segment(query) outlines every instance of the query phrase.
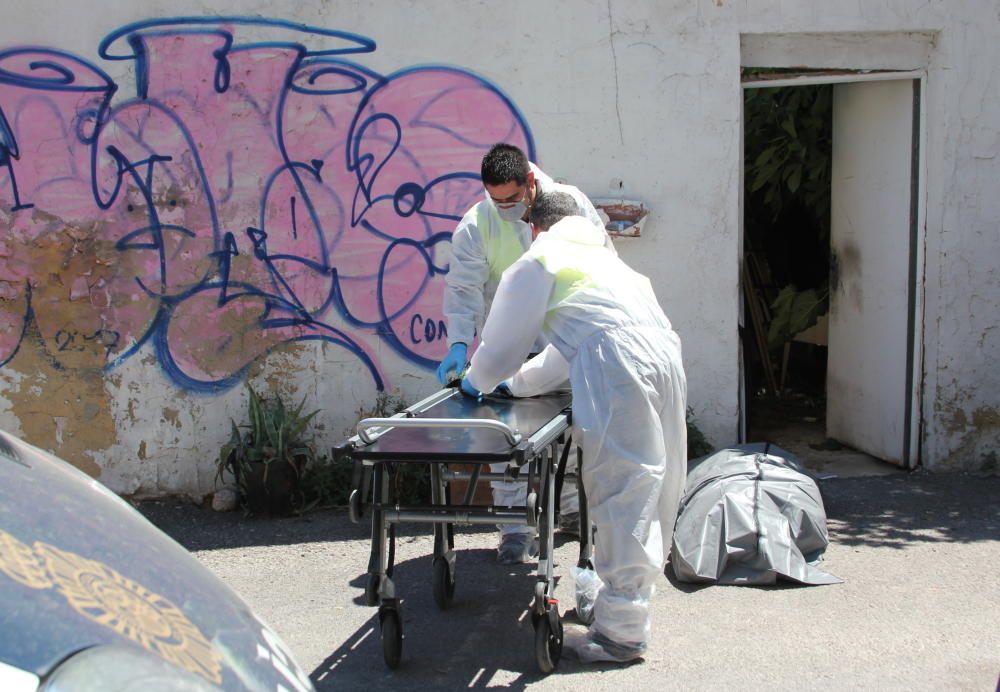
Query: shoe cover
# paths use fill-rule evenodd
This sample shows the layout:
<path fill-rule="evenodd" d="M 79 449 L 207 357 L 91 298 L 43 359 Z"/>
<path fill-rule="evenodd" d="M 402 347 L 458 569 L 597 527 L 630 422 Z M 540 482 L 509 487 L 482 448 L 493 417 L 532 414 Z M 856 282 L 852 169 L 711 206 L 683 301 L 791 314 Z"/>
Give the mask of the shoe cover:
<path fill-rule="evenodd" d="M 563 652 L 572 655 L 583 663 L 608 662 L 624 663 L 643 657 L 647 646 L 643 643 L 617 643 L 592 630 L 582 630 L 574 628 L 564 628 Z"/>
<path fill-rule="evenodd" d="M 521 533 L 510 533 L 502 535 L 497 557 L 499 564 L 519 564 L 531 561 L 538 553 L 537 545 L 533 535 Z"/>
<path fill-rule="evenodd" d="M 594 608 L 598 594 L 603 583 L 594 570 L 577 567 L 573 567 L 571 571 L 575 584 L 576 614 L 579 620 L 585 624 L 590 625 L 594 619 Z"/>

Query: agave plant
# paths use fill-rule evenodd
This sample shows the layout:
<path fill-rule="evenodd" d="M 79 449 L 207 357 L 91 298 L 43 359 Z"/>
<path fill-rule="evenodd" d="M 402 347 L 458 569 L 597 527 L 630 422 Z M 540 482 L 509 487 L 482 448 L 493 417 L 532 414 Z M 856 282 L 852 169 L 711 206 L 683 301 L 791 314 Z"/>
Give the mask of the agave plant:
<path fill-rule="evenodd" d="M 252 512 L 283 513 L 301 501 L 299 482 L 306 465 L 314 458 L 314 451 L 303 439 L 308 426 L 319 410 L 304 414 L 305 398 L 294 408 L 287 408 L 279 395 L 264 399 L 247 383 L 250 400 L 248 424 L 239 425 L 233 420 L 230 439 L 220 448 L 216 478 L 220 481 L 227 470 L 232 472 L 237 482 L 241 503 Z M 280 494 L 289 494 L 288 498 L 276 497 Z M 279 476 L 281 482 L 276 482 L 275 475 Z"/>

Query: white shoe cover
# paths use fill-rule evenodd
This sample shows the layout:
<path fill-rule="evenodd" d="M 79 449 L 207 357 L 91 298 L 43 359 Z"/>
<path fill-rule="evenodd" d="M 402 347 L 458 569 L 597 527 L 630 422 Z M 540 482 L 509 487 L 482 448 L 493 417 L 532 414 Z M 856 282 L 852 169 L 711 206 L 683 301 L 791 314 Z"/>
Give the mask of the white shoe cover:
<path fill-rule="evenodd" d="M 631 661 L 641 658 L 646 650 L 645 644 L 622 644 L 614 642 L 593 631 L 568 627 L 564 625 L 563 652 L 573 656 L 584 663 L 603 662 L 611 662 L 622 663 Z"/>
<path fill-rule="evenodd" d="M 512 533 L 502 535 L 498 551 L 497 559 L 500 564 L 509 565 L 526 563 L 532 561 L 538 554 L 538 544 L 533 534 Z"/>

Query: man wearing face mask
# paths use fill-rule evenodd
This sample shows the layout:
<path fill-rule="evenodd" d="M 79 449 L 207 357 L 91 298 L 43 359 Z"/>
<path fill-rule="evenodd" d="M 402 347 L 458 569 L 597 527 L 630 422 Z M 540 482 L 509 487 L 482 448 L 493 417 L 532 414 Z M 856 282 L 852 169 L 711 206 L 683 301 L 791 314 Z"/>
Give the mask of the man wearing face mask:
<path fill-rule="evenodd" d="M 606 233 L 604 223 L 589 199 L 576 187 L 556 182 L 528 160 L 518 147 L 503 142 L 492 146 L 482 160 L 481 175 L 485 190 L 485 199 L 472 207 L 462 218 L 452 236 L 452 249 L 443 308 L 447 320 L 449 351 L 437 370 L 437 378 L 442 385 L 460 377 L 468 362 L 468 348 L 483 325 L 502 273 L 526 251 L 532 242 L 531 228 L 527 221 L 530 208 L 541 193 L 564 192 L 570 195 L 578 206 L 578 214 L 586 218 L 604 233 L 606 246 L 614 252 L 611 240 Z M 529 561 L 534 553 L 534 527 L 500 526 L 501 538 L 497 558 L 503 565 Z M 499 506 L 517 506 L 525 504 L 526 484 L 495 481 L 492 485 L 495 504 Z M 571 528 L 579 515 L 574 483 L 565 483 L 561 502 L 561 527 Z M 541 351 L 546 342 L 540 338 L 533 351 Z M 492 471 L 503 472 L 505 464 L 493 464 Z"/>

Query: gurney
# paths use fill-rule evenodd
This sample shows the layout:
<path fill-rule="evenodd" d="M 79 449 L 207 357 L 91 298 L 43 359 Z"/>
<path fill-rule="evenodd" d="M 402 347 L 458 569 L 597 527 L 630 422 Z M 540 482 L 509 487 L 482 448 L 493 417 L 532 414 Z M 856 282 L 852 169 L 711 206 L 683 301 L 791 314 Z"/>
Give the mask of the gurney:
<path fill-rule="evenodd" d="M 371 509 L 372 538 L 365 594 L 368 606 L 377 606 L 385 664 L 394 670 L 400 663 L 402 647 L 401 606 L 393 579 L 396 523 L 433 523 L 433 596 L 438 609 L 447 609 L 453 599 L 456 581 L 455 524 L 518 524 L 538 527 L 539 549 L 532 613 L 536 662 L 544 674 L 554 670 L 562 651 L 562 628 L 553 577 L 553 553 L 557 500 L 567 457 L 570 452 L 571 396 L 567 391 L 525 399 L 487 396 L 477 401 L 452 388 L 445 388 L 390 418 L 367 418 L 358 423 L 357 434 L 333 449 L 337 458 L 350 458 L 354 465 L 349 513 L 353 522 L 361 522 L 366 506 Z M 431 488 L 429 504 L 401 505 L 393 496 L 394 483 L 390 482 L 402 464 L 428 464 Z M 473 503 L 477 484 L 503 479 L 528 481 L 527 501 L 524 507 L 503 507 Z M 591 531 L 581 529 L 579 568 L 593 569 Z M 581 527 L 590 527 L 583 484 L 578 484 Z M 462 498 L 454 503 L 452 482 L 468 482 Z M 491 473 L 489 463 L 507 462 L 504 473 Z"/>

